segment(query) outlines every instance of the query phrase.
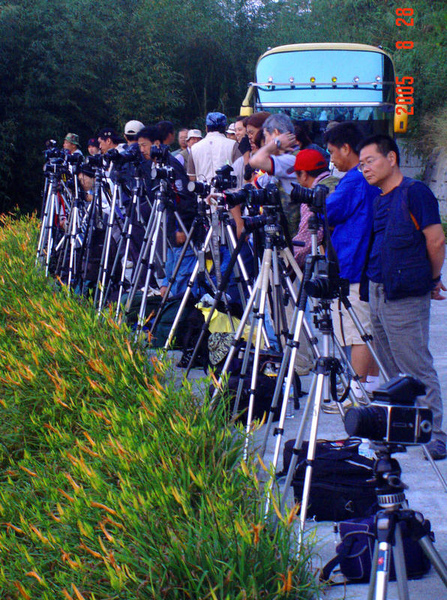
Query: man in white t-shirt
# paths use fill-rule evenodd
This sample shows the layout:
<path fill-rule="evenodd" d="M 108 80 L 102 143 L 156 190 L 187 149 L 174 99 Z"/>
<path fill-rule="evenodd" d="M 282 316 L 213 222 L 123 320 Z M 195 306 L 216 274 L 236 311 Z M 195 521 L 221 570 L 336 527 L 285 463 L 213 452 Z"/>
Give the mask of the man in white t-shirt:
<path fill-rule="evenodd" d="M 227 164 L 232 164 L 241 155 L 236 141 L 228 139 L 225 135 L 227 120 L 225 115 L 219 112 L 213 112 L 207 114 L 206 121 L 207 134 L 205 138 L 192 146 L 187 165 L 187 172 L 191 181 L 200 180 L 210 182 L 215 175 L 216 170 Z"/>

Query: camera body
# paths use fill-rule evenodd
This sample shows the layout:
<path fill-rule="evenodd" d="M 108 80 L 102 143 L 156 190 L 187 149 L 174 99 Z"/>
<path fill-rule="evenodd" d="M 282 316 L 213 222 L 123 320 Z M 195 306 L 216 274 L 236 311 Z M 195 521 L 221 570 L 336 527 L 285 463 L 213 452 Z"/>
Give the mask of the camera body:
<path fill-rule="evenodd" d="M 141 161 L 141 155 L 137 146 L 136 149 L 127 150 L 124 152 L 120 152 L 115 148 L 108 151 L 102 158 L 105 165 L 108 166 L 112 161 L 115 167 L 119 169 L 126 164 L 139 164 Z"/>
<path fill-rule="evenodd" d="M 190 181 L 187 186 L 188 191 L 196 193 L 199 197 L 206 198 L 211 192 L 211 186 L 209 183 L 201 181 Z"/>
<path fill-rule="evenodd" d="M 425 394 L 425 385 L 418 380 L 408 375 L 393 378 L 373 393 L 373 401 L 370 406 L 349 409 L 345 416 L 345 426 L 347 433 L 351 436 L 356 436 L 386 443 L 410 445 L 429 443 L 431 437 L 433 418 L 432 411 L 428 408 L 415 406 L 416 397 Z"/>
<path fill-rule="evenodd" d="M 175 181 L 175 173 L 173 167 L 166 165 L 159 165 L 153 164 L 151 170 L 151 179 L 162 179 L 168 181 L 172 183 Z"/>
<path fill-rule="evenodd" d="M 152 145 L 150 152 L 150 157 L 152 161 L 156 161 L 164 165 L 168 163 L 169 157 L 169 146 L 162 144 L 158 145 Z"/>
<path fill-rule="evenodd" d="M 211 186 L 215 188 L 217 192 L 222 192 L 228 189 L 233 188 L 237 186 L 237 177 L 234 175 L 230 175 L 233 171 L 233 167 L 230 165 L 225 165 L 220 168 L 216 170 L 215 176 L 211 180 Z"/>
<path fill-rule="evenodd" d="M 338 265 L 334 261 L 326 260 L 321 260 L 318 264 L 318 274 L 304 284 L 304 289 L 309 297 L 327 300 L 332 300 L 340 296 L 349 296 L 349 280 L 340 278 Z"/>
<path fill-rule="evenodd" d="M 305 204 L 309 206 L 309 208 L 315 212 L 323 213 L 326 199 L 330 189 L 327 186 L 320 184 L 313 188 L 306 188 L 301 186 L 297 183 L 292 183 L 292 190 L 290 194 L 290 200 L 292 204 Z"/>
<path fill-rule="evenodd" d="M 281 206 L 281 202 L 280 193 L 277 185 L 273 183 L 269 183 L 265 188 L 256 189 L 252 184 L 247 184 L 236 192 L 227 192 L 225 195 L 225 200 L 228 205 L 232 207 L 245 203 L 247 206 L 254 207 L 277 207 Z"/>
<path fill-rule="evenodd" d="M 103 155 L 99 154 L 95 154 L 97 155 L 92 155 L 87 157 L 85 161 L 85 163 L 95 169 L 98 168 L 102 168 L 104 163 L 103 159 Z"/>

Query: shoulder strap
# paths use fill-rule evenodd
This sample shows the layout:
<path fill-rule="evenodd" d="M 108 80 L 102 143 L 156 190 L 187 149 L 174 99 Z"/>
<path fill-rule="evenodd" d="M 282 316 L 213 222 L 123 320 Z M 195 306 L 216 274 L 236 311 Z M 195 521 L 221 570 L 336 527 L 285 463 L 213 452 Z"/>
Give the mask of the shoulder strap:
<path fill-rule="evenodd" d="M 343 540 L 337 548 L 337 554 L 329 561 L 326 564 L 322 569 L 320 573 L 320 581 L 328 581 L 332 572 L 340 563 L 342 559 L 349 555 L 354 541 L 352 537 L 348 537 Z"/>
<path fill-rule="evenodd" d="M 404 177 L 403 182 L 402 180 L 401 186 L 403 189 L 403 197 L 408 209 L 409 214 L 412 221 L 417 231 L 419 231 L 420 227 L 415 217 L 411 211 L 409 210 L 408 201 L 408 189 L 416 183 L 413 179 L 406 177 Z"/>

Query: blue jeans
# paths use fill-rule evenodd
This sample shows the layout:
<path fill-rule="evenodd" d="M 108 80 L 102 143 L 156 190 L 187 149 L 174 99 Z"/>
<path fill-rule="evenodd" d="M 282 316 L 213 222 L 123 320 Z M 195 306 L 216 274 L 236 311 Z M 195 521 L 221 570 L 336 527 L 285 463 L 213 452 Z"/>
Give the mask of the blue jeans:
<path fill-rule="evenodd" d="M 176 296 L 182 294 L 186 291 L 188 282 L 197 260 L 194 251 L 189 247 L 188 247 L 174 281 L 170 292 L 172 296 Z M 165 266 L 165 277 L 162 283 L 163 286 L 167 286 L 172 275 L 176 264 L 182 251 L 182 247 L 176 247 L 172 248 L 168 248 L 167 259 Z M 195 283 L 192 289 L 192 294 L 197 295 L 197 284 Z"/>
<path fill-rule="evenodd" d="M 386 300 L 382 284 L 370 282 L 369 299 L 374 339 L 377 353 L 389 377 L 395 377 L 400 373 L 412 375 L 426 385 L 426 394 L 424 403 L 433 411 L 433 438 L 445 441 L 447 437 L 442 428 L 443 404 L 438 376 L 433 364 L 433 358 L 429 349 L 430 293 L 423 296 L 411 297 L 395 300 Z"/>

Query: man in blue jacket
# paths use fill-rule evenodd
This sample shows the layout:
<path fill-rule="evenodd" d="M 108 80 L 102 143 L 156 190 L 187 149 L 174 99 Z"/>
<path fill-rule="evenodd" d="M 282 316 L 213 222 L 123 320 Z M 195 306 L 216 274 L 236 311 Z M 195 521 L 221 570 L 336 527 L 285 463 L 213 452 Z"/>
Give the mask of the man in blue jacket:
<path fill-rule="evenodd" d="M 379 189 L 369 184 L 358 170 L 359 156 L 356 148 L 364 138 L 363 131 L 354 122 L 344 122 L 328 130 L 325 137 L 332 162 L 338 171 L 346 173 L 335 189 L 327 198 L 327 211 L 329 226 L 334 229 L 331 234 L 332 242 L 338 257 L 341 277 L 349 280 L 350 286 L 349 299 L 359 319 L 368 334 L 372 333 L 368 304 L 359 299 L 359 287 L 373 221 L 373 200 L 380 193 Z M 336 310 L 334 305 L 333 321 L 335 334 L 343 346 L 350 346 L 352 366 L 362 382 L 366 382 L 369 375 L 378 379 L 378 370 L 369 350 L 344 307 Z M 357 382 L 351 382 L 355 395 L 361 395 Z"/>
<path fill-rule="evenodd" d="M 371 316 L 378 353 L 390 377 L 403 373 L 409 374 L 421 380 L 426 386 L 425 402 L 433 412 L 434 419 L 432 440 L 427 447 L 433 459 L 438 460 L 446 458 L 446 435 L 442 429 L 443 406 L 439 382 L 429 347 L 429 331 L 430 299 L 445 299 L 441 292 L 446 289 L 441 282 L 441 271 L 445 255 L 445 240 L 440 218 L 438 203 L 430 189 L 421 182 L 404 177 L 399 167 L 399 150 L 393 139 L 384 135 L 377 135 L 364 140 L 360 146 L 360 166 L 366 181 L 382 189 L 382 194 L 374 200 L 374 231 L 367 266 Z"/>

